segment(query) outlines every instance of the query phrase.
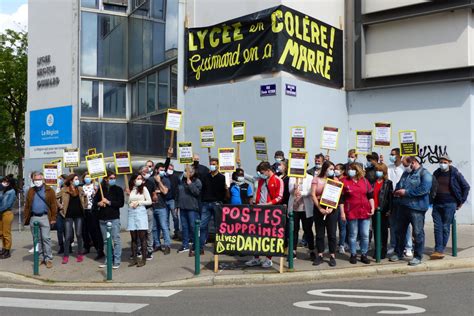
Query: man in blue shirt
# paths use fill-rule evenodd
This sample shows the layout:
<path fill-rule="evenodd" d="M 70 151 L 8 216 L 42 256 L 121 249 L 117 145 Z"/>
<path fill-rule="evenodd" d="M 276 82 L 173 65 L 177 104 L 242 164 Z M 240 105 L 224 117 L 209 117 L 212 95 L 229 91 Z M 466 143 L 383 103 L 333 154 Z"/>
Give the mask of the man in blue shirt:
<path fill-rule="evenodd" d="M 244 174 L 244 170 L 238 167 L 235 172 L 232 174 L 232 178 L 233 182 L 230 186 L 230 204 L 237 205 L 248 204 L 252 204 L 253 191 L 252 186 L 245 182 Z"/>

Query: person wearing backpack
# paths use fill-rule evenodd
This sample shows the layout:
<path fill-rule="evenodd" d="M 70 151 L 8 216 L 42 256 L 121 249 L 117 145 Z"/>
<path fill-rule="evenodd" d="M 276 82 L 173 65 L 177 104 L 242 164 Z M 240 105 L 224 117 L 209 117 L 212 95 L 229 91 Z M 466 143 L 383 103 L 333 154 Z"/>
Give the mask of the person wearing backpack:
<path fill-rule="evenodd" d="M 431 260 L 444 258 L 444 251 L 450 236 L 450 230 L 456 210 L 459 210 L 466 201 L 469 193 L 470 187 L 465 179 L 458 169 L 451 165 L 452 161 L 448 155 L 444 155 L 440 157 L 439 168 L 435 171 L 433 175 L 437 182 L 436 191 L 433 201 L 433 207 L 432 214 L 434 226 L 435 247 L 434 251 L 430 256 Z"/>
<path fill-rule="evenodd" d="M 230 204 L 235 205 L 244 205 L 251 204 L 253 193 L 252 186 L 245 182 L 244 175 L 244 170 L 238 167 L 232 175 L 232 182 L 229 189 L 230 193 Z"/>
<path fill-rule="evenodd" d="M 405 238 L 408 225 L 411 224 L 413 228 L 414 242 L 414 255 L 412 260 L 410 260 L 409 265 L 414 266 L 421 264 L 423 255 L 425 238 L 424 232 L 425 214 L 429 207 L 429 198 L 432 186 L 432 176 L 420 163 L 416 158 L 411 156 L 405 158 L 409 166 L 402 176 L 400 180 L 396 185 L 396 189 L 393 195 L 398 202 L 399 208 L 397 234 L 397 240 L 395 253 L 389 260 L 394 262 L 402 259 L 405 246 Z"/>

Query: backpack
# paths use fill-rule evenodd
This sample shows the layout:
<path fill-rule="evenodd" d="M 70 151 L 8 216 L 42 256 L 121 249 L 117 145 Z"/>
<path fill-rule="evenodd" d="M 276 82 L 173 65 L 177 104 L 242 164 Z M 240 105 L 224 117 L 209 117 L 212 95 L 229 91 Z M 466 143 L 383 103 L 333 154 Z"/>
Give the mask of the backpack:
<path fill-rule="evenodd" d="M 435 200 L 438 188 L 438 182 L 435 176 L 433 174 L 432 179 L 432 185 L 429 194 L 429 203 L 432 204 L 433 204 L 434 200 Z M 428 172 L 427 170 L 423 168 L 423 173 L 420 175 L 423 176 L 424 174 L 424 172 Z"/>

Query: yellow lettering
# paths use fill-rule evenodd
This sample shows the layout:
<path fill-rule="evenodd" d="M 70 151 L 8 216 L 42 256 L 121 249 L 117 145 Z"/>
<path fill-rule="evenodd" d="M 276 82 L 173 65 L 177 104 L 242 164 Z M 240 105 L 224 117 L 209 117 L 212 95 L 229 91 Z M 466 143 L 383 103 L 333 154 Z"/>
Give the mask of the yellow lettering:
<path fill-rule="evenodd" d="M 292 14 L 290 11 L 286 11 L 288 12 L 285 12 L 285 22 L 286 32 L 287 32 L 289 36 L 293 36 L 294 32 L 294 19 Z"/>
<path fill-rule="evenodd" d="M 332 60 L 333 62 L 333 57 L 331 56 L 326 56 L 326 60 L 325 67 L 324 77 L 329 80 L 331 79 L 330 71 Z"/>
<path fill-rule="evenodd" d="M 305 16 L 305 18 L 303 20 L 303 40 L 309 43 L 310 43 L 310 37 L 308 36 L 309 30 L 309 25 L 310 21 L 308 17 L 309 16 Z"/>
<path fill-rule="evenodd" d="M 239 235 L 237 237 L 237 251 L 241 251 L 244 250 L 245 244 L 245 238 L 243 236 Z"/>
<path fill-rule="evenodd" d="M 208 30 L 206 29 L 200 31 L 198 31 L 197 34 L 200 44 L 200 49 L 204 49 L 205 45 L 204 44 L 205 37 L 208 32 Z"/>
<path fill-rule="evenodd" d="M 316 56 L 317 61 L 316 62 L 316 67 L 317 73 L 323 74 L 324 72 L 324 52 L 320 51 L 317 51 Z"/>
<path fill-rule="evenodd" d="M 223 27 L 222 36 L 222 42 L 225 43 L 230 43 L 231 41 L 231 39 L 229 35 L 229 30 L 232 29 L 228 26 L 224 25 Z"/>
<path fill-rule="evenodd" d="M 276 11 L 272 13 L 271 17 L 272 25 L 272 31 L 275 33 L 280 33 L 283 28 L 283 24 L 284 23 L 277 21 L 283 17 L 282 11 L 280 10 L 276 10 Z"/>
<path fill-rule="evenodd" d="M 264 237 L 262 241 L 262 251 L 265 252 L 269 252 L 270 248 L 268 244 L 269 240 L 269 238 L 268 237 Z"/>
<path fill-rule="evenodd" d="M 277 242 L 277 251 L 275 252 L 280 253 L 284 253 L 284 240 L 282 239 L 278 239 Z"/>
<path fill-rule="evenodd" d="M 298 49 L 298 44 L 296 43 L 291 39 L 289 39 L 286 44 L 278 63 L 280 64 L 284 64 L 288 54 L 289 53 L 293 58 L 292 66 L 295 67 L 295 66 L 297 62 L 299 50 Z"/>
<path fill-rule="evenodd" d="M 231 25 L 234 27 L 234 33 L 233 35 L 234 41 L 242 40 L 243 39 L 243 35 L 240 33 L 240 29 L 242 24 L 239 22 L 235 23 Z"/>
<path fill-rule="evenodd" d="M 320 44 L 319 37 L 319 28 L 317 23 L 313 21 L 311 21 L 311 41 L 312 43 L 316 43 L 318 45 Z"/>
<path fill-rule="evenodd" d="M 198 49 L 197 45 L 195 45 L 194 40 L 194 34 L 190 32 L 189 35 L 189 48 L 188 46 L 189 51 L 194 51 Z"/>
<path fill-rule="evenodd" d="M 304 70 L 306 73 L 308 69 L 307 58 L 307 49 L 304 45 L 300 45 L 299 60 L 296 68 L 299 70 L 301 70 L 301 66 L 303 62 L 304 64 Z"/>
<path fill-rule="evenodd" d="M 214 37 L 215 33 L 221 33 L 221 32 L 220 28 L 216 27 L 214 27 L 211 31 L 209 37 L 210 46 L 214 48 L 218 46 L 220 41 L 219 41 L 218 37 L 217 39 Z"/>
<path fill-rule="evenodd" d="M 320 26 L 321 34 L 321 46 L 325 48 L 328 48 L 327 39 L 326 32 L 327 34 L 327 28 L 323 25 Z"/>
<path fill-rule="evenodd" d="M 267 43 L 264 48 L 264 53 L 262 59 L 270 58 L 272 55 L 272 45 L 271 43 Z"/>
<path fill-rule="evenodd" d="M 302 40 L 302 36 L 299 29 L 299 17 L 297 14 L 295 17 L 295 34 L 296 38 L 300 39 L 301 40 Z"/>
<path fill-rule="evenodd" d="M 253 246 L 252 243 L 252 239 L 251 237 L 247 237 L 245 241 L 245 250 L 250 251 L 255 251 L 255 249 L 251 246 Z"/>
<path fill-rule="evenodd" d="M 309 49 L 308 52 L 307 57 L 309 66 L 309 70 L 315 73 L 317 73 L 315 66 L 315 61 L 316 55 L 314 51 L 314 50 Z"/>

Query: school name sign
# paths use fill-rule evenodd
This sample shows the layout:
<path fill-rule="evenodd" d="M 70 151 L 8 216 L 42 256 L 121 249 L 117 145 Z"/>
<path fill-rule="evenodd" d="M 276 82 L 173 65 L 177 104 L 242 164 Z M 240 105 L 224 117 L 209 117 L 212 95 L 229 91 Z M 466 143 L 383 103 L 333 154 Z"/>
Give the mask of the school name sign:
<path fill-rule="evenodd" d="M 185 77 L 187 86 L 196 86 L 225 81 L 229 81 L 240 77 L 254 75 L 267 72 L 286 71 L 320 84 L 337 88 L 342 87 L 343 77 L 343 34 L 341 30 L 288 7 L 282 5 L 260 11 L 212 26 L 199 28 L 186 28 L 186 56 L 187 64 Z"/>

